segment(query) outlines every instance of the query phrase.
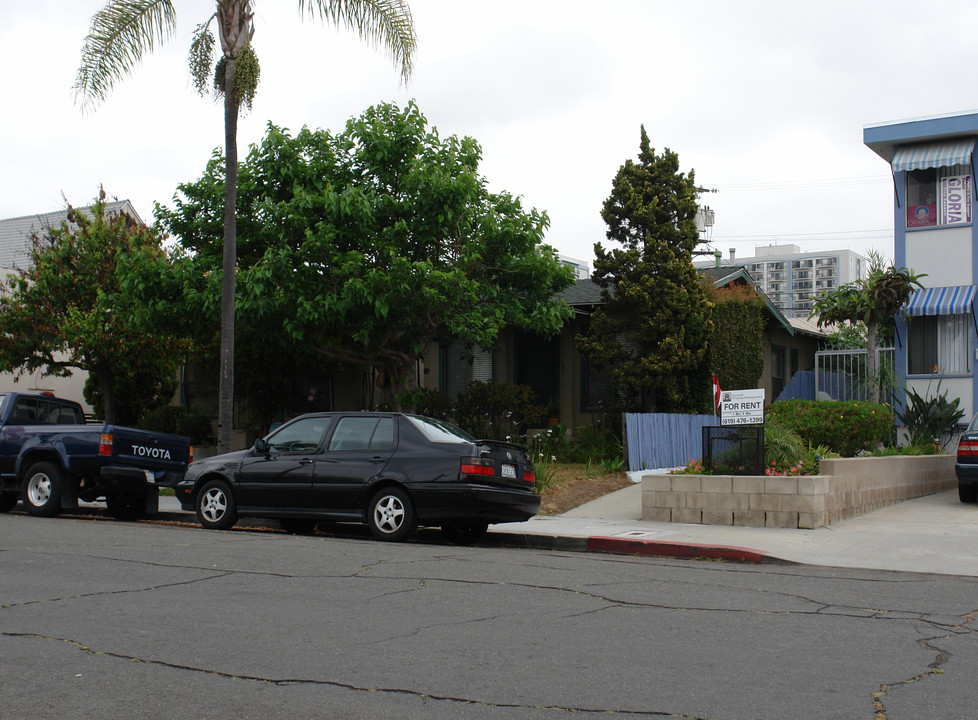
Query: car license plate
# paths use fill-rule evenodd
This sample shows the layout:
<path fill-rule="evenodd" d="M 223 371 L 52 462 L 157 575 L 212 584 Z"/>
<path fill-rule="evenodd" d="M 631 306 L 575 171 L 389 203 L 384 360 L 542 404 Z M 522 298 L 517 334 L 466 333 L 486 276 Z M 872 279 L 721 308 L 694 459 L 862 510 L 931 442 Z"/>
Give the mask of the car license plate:
<path fill-rule="evenodd" d="M 516 478 L 516 469 L 514 465 L 506 464 L 501 465 L 501 473 L 502 477 L 507 478 Z"/>

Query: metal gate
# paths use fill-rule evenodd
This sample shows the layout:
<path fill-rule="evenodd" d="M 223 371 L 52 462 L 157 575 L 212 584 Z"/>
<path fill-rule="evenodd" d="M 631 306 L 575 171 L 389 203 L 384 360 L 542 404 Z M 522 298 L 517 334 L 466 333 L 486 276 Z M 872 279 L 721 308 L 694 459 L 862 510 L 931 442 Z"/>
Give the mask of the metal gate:
<path fill-rule="evenodd" d="M 870 397 L 870 389 L 875 380 L 881 387 L 880 402 L 892 404 L 895 384 L 895 356 L 894 347 L 877 348 L 877 379 L 869 379 L 866 365 L 867 349 L 818 351 L 815 355 L 815 400 L 853 400 L 868 401 Z"/>

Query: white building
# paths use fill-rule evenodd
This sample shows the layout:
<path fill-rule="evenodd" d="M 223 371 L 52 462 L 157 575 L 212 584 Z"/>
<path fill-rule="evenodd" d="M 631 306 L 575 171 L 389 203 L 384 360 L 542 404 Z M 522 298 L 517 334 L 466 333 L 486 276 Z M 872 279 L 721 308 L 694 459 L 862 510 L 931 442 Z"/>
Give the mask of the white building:
<path fill-rule="evenodd" d="M 791 244 L 757 246 L 753 257 L 737 258 L 732 248 L 728 260 L 721 260 L 721 265 L 737 265 L 745 267 L 758 286 L 787 318 L 808 318 L 814 297 L 822 292 L 831 291 L 865 276 L 868 268 L 868 259 L 850 250 L 836 250 L 803 252 L 799 246 Z M 696 266 L 706 266 L 712 263 L 696 262 Z"/>

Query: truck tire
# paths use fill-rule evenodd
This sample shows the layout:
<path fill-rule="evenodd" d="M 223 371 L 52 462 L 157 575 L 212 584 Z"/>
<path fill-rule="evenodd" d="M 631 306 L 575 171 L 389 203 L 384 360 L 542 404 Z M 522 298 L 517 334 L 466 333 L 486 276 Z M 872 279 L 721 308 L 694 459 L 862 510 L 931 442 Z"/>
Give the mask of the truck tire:
<path fill-rule="evenodd" d="M 120 520 L 136 520 L 144 515 L 146 500 L 144 494 L 134 493 L 119 492 L 107 494 L 105 500 L 107 509 L 112 516 Z"/>
<path fill-rule="evenodd" d="M 61 494 L 63 478 L 61 469 L 54 463 L 45 461 L 37 463 L 30 467 L 25 475 L 22 500 L 27 512 L 31 515 L 41 517 L 55 517 L 61 510 Z"/>
<path fill-rule="evenodd" d="M 7 513 L 15 507 L 19 499 L 17 493 L 2 493 L 0 496 L 0 513 Z"/>
<path fill-rule="evenodd" d="M 237 519 L 236 503 L 230 488 L 223 480 L 210 480 L 203 485 L 197 495 L 195 506 L 197 519 L 205 529 L 226 530 L 232 527 Z"/>

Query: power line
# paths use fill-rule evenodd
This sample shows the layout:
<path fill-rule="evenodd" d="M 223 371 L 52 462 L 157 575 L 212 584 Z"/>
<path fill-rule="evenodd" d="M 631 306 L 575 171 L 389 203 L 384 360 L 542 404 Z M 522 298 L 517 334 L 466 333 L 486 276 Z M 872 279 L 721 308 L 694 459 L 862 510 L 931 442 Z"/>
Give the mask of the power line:
<path fill-rule="evenodd" d="M 735 192 L 766 190 L 783 190 L 807 188 L 815 188 L 872 184 L 892 183 L 892 177 L 888 175 L 875 175 L 873 176 L 856 176 L 837 178 L 830 178 L 789 181 L 745 183 L 735 183 L 723 185 L 717 185 L 717 190 Z"/>

